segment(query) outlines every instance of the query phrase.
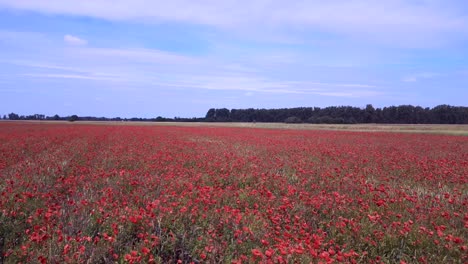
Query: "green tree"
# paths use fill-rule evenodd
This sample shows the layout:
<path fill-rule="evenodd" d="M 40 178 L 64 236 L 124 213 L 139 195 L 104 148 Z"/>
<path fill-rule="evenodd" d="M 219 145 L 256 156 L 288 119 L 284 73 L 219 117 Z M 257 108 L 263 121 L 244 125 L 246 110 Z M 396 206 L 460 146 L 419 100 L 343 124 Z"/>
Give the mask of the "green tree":
<path fill-rule="evenodd" d="M 365 109 L 364 120 L 365 123 L 371 123 L 375 122 L 376 118 L 376 113 L 375 108 L 371 105 L 373 104 L 367 104 Z"/>
<path fill-rule="evenodd" d="M 77 115 L 73 115 L 71 116 L 70 116 L 68 120 L 71 122 L 78 121 L 79 117 Z"/>
<path fill-rule="evenodd" d="M 10 113 L 9 115 L 8 113 L 8 119 L 11 120 L 19 120 L 20 118 L 18 114 L 14 113 Z"/>
<path fill-rule="evenodd" d="M 284 122 L 287 123 L 302 123 L 302 121 L 299 117 L 295 116 L 291 116 L 287 118 L 286 118 Z"/>

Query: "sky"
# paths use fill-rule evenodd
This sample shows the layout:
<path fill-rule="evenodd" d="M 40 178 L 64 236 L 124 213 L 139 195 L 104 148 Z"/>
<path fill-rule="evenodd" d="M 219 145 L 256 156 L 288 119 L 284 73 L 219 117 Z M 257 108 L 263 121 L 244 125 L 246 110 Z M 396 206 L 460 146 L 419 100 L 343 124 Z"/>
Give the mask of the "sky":
<path fill-rule="evenodd" d="M 432 107 L 441 104 L 468 106 L 468 2 L 464 0 L 311 0 L 307 1 L 291 0 L 167 0 L 0 0 L 0 114 L 16 113 L 27 115 L 31 114 L 121 117 L 203 117 L 209 108 L 275 108 L 316 106 L 321 107 L 347 105 L 361 107 L 371 103 L 376 107 L 408 104 Z"/>

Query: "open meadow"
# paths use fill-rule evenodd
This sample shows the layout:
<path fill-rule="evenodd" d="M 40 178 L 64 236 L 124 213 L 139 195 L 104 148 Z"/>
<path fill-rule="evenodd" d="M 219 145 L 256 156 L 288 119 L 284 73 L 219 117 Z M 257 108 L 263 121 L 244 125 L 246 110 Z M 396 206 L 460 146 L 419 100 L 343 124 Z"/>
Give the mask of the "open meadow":
<path fill-rule="evenodd" d="M 263 124 L 242 125 L 227 127 L 219 125 L 137 125 L 130 123 L 122 125 L 70 123 L 0 122 L 0 263 L 303 263 L 468 263 L 468 140 L 466 126 L 409 126 L 405 129 L 365 125 L 353 128 L 326 126 L 300 130 L 300 125 L 285 127 L 269 127 Z M 411 133 L 391 133 L 386 130 L 404 130 Z"/>

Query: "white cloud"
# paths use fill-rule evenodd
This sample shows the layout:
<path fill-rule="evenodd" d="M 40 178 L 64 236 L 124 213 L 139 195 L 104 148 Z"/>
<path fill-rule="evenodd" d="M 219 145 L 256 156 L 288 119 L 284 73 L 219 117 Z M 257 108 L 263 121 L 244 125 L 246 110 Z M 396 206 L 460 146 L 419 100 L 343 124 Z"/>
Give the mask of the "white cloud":
<path fill-rule="evenodd" d="M 79 56 L 93 57 L 94 56 L 98 57 L 111 59 L 130 60 L 130 62 L 144 62 L 164 64 L 192 64 L 197 62 L 197 58 L 177 54 L 160 50 L 152 49 L 128 49 L 106 48 L 99 48 L 85 47 L 87 48 L 75 49 L 73 52 Z"/>
<path fill-rule="evenodd" d="M 231 70 L 219 61 L 186 58 L 182 59 L 177 56 L 169 56 L 164 59 L 174 58 L 173 62 L 160 64 L 159 60 L 150 61 L 148 66 L 140 64 L 141 54 L 127 51 L 112 49 L 108 52 L 86 52 L 86 48 L 79 48 L 82 52 L 78 54 L 74 51 L 65 58 L 64 63 L 70 63 L 74 65 L 56 65 L 30 61 L 23 64 L 30 69 L 38 68 L 38 72 L 23 73 L 21 76 L 36 79 L 62 79 L 107 82 L 112 87 L 116 84 L 133 87 L 155 87 L 169 89 L 171 88 L 190 91 L 197 90 L 240 91 L 247 96 L 251 96 L 255 93 L 284 94 L 313 94 L 329 96 L 344 96 L 355 97 L 357 92 L 364 96 L 373 96 L 369 93 L 364 95 L 365 91 L 372 88 L 377 89 L 374 85 L 342 83 L 332 83 L 284 80 L 273 78 L 259 72 L 251 72 L 247 66 L 245 72 L 240 71 L 239 66 Z M 159 54 L 158 50 L 146 50 L 147 53 Z M 73 56 L 82 56 L 82 61 L 75 60 Z M 194 62 L 186 65 L 185 59 Z M 110 54 L 115 54 L 117 57 L 109 58 Z M 174 67 L 167 67 L 171 63 Z M 12 62 L 18 65 L 22 65 L 17 62 Z"/>
<path fill-rule="evenodd" d="M 45 45 L 51 45 L 52 42 L 45 34 L 37 32 L 19 31 L 13 31 L 0 29 L 0 43 L 4 43 L 9 44 L 15 47 L 29 47 L 33 43 L 38 46 Z"/>
<path fill-rule="evenodd" d="M 353 93 L 345 92 L 317 92 L 316 94 L 325 96 L 342 97 L 353 97 Z"/>
<path fill-rule="evenodd" d="M 17 71 L 16 77 L 21 75 L 21 79 L 34 81 L 47 79 L 66 84 L 71 84 L 79 80 L 85 82 L 94 82 L 96 86 L 116 90 L 127 90 L 140 89 L 144 90 L 157 89 L 187 91 L 211 90 L 239 92 L 246 95 L 259 93 L 278 94 L 339 95 L 344 96 L 361 92 L 361 96 L 373 96 L 364 92 L 368 90 L 378 90 L 379 88 L 372 84 L 356 82 L 354 78 L 347 82 L 348 77 L 339 78 L 343 82 L 319 82 L 320 75 L 313 77 L 310 72 L 298 81 L 292 81 L 296 78 L 281 73 L 287 65 L 288 70 L 303 68 L 301 60 L 294 60 L 295 54 L 273 56 L 271 51 L 259 52 L 242 58 L 238 56 L 186 55 L 154 49 L 106 48 L 97 48 L 89 45 L 81 46 L 59 46 L 43 46 L 41 53 L 37 53 L 35 48 L 30 47 L 28 51 L 1 61 L 14 65 L 22 70 Z"/>
<path fill-rule="evenodd" d="M 416 82 L 417 80 L 417 78 L 413 76 L 408 76 L 410 77 L 406 77 L 401 80 L 404 82 Z"/>
<path fill-rule="evenodd" d="M 466 38 L 468 33 L 468 21 L 463 1 L 435 0 L 421 0 L 417 1 L 397 0 L 382 1 L 366 0 L 291 1 L 269 0 L 247 0 L 243 1 L 229 0 L 204 0 L 200 1 L 184 0 L 84 0 L 80 1 L 68 0 L 0 0 L 0 7 L 40 12 L 48 14 L 59 14 L 92 17 L 116 21 L 121 20 L 158 23 L 166 22 L 191 23 L 242 32 L 252 36 L 265 32 L 276 32 L 272 36 L 281 36 L 280 32 L 289 32 L 309 30 L 337 34 L 387 43 L 412 46 L 416 45 L 421 46 L 436 45 L 442 42 L 450 42 L 450 38 Z M 292 34 L 287 34 L 283 36 L 290 39 Z"/>
<path fill-rule="evenodd" d="M 103 76 L 97 76 L 82 74 L 54 74 L 50 73 L 46 74 L 36 73 L 29 73 L 27 74 L 23 74 L 21 75 L 27 77 L 44 78 L 48 78 L 69 79 L 74 79 L 93 80 L 97 80 L 114 81 L 115 79 Z"/>
<path fill-rule="evenodd" d="M 75 36 L 67 34 L 67 35 L 64 36 L 64 42 L 70 45 L 76 45 L 80 46 L 83 45 L 87 45 L 88 42 L 85 40 Z"/>
<path fill-rule="evenodd" d="M 347 92 L 339 91 L 332 91 L 326 92 L 328 91 L 320 92 L 315 92 L 314 94 L 325 96 L 339 97 L 356 98 L 371 97 L 380 96 L 384 95 L 384 93 L 377 91 L 359 90 L 355 90 L 357 91 L 345 91 Z"/>
<path fill-rule="evenodd" d="M 419 73 L 408 76 L 403 78 L 402 81 L 405 82 L 416 82 L 422 79 L 430 79 L 443 76 L 446 75 L 442 73 L 428 72 L 421 72 L 423 73 Z"/>
<path fill-rule="evenodd" d="M 23 60 L 12 60 L 14 61 L 9 61 L 7 62 L 15 65 L 28 67 L 40 69 L 44 69 L 55 70 L 73 72 L 82 72 L 82 70 L 75 68 L 71 67 L 67 67 L 51 64 L 50 62 L 44 63 L 37 63 L 33 61 Z"/>
<path fill-rule="evenodd" d="M 335 83 L 317 82 L 308 82 L 303 84 L 318 86 L 330 86 L 341 87 L 360 88 L 375 88 L 378 86 L 366 84 L 344 83 Z"/>
<path fill-rule="evenodd" d="M 464 70 L 466 71 L 458 71 L 457 74 L 466 75 L 468 75 L 468 70 Z"/>

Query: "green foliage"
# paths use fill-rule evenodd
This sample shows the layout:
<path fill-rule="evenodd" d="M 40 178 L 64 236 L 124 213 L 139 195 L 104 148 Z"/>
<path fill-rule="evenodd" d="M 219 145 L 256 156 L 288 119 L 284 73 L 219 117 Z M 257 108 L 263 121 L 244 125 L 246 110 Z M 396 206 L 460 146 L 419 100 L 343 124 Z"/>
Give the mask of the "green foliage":
<path fill-rule="evenodd" d="M 73 115 L 69 117 L 68 121 L 72 122 L 77 121 L 79 120 L 77 119 L 79 119 L 77 115 Z"/>
<path fill-rule="evenodd" d="M 284 122 L 287 123 L 291 124 L 298 123 L 302 123 L 302 121 L 299 117 L 293 116 L 286 118 Z"/>

